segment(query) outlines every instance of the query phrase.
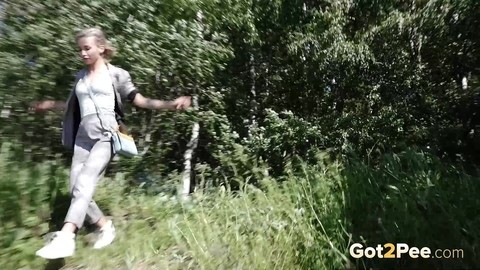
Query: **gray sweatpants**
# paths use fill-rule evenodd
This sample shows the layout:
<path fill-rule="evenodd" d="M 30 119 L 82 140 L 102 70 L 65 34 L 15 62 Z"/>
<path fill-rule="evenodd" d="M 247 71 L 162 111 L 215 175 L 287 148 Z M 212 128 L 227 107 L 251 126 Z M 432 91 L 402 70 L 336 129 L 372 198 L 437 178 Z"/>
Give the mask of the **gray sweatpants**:
<path fill-rule="evenodd" d="M 71 203 L 64 222 L 74 223 L 78 229 L 82 228 L 85 221 L 91 224 L 97 223 L 104 215 L 93 199 L 98 181 L 103 177 L 107 166 L 113 157 L 110 138 L 107 133 L 103 130 L 97 114 L 89 115 L 82 118 L 76 138 L 70 174 L 70 187 Z M 108 125 L 115 125 L 116 121 L 113 114 L 104 114 L 102 118 L 104 126 Z"/>

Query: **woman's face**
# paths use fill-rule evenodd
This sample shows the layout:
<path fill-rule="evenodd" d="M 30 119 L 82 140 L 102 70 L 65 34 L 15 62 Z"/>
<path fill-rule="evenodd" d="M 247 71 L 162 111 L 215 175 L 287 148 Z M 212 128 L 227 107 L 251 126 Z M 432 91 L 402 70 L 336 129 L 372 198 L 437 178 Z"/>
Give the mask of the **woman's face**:
<path fill-rule="evenodd" d="M 104 51 L 104 46 L 98 46 L 95 37 L 91 36 L 92 37 L 83 37 L 78 40 L 77 45 L 78 43 L 80 57 L 81 57 L 85 64 L 90 65 L 95 63 L 98 59 L 102 58 L 102 54 Z"/>

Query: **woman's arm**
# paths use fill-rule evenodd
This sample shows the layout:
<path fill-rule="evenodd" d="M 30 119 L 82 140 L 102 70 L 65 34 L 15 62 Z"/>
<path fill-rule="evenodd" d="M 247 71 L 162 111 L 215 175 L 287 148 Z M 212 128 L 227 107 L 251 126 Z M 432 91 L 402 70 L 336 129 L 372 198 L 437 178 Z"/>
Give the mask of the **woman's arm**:
<path fill-rule="evenodd" d="M 177 110 L 186 109 L 190 107 L 191 101 L 191 96 L 183 96 L 176 99 L 172 101 L 167 101 L 149 98 L 145 97 L 139 93 L 137 93 L 133 101 L 133 104 L 138 107 L 147 109 L 158 110 Z"/>
<path fill-rule="evenodd" d="M 125 70 L 120 68 L 116 68 L 119 73 L 119 83 L 120 87 L 117 89 L 120 93 L 121 97 L 132 101 L 133 105 L 137 107 L 142 108 L 156 110 L 175 110 L 186 109 L 190 107 L 191 101 L 191 96 L 183 96 L 176 99 L 172 101 L 167 101 L 163 100 L 153 99 L 145 97 L 136 91 L 136 88 L 132 81 L 130 74 Z"/>
<path fill-rule="evenodd" d="M 50 110 L 61 111 L 65 110 L 66 108 L 66 102 L 62 101 L 48 100 L 43 100 L 45 101 L 41 101 L 33 102 L 34 103 L 30 106 L 37 112 L 41 112 Z"/>

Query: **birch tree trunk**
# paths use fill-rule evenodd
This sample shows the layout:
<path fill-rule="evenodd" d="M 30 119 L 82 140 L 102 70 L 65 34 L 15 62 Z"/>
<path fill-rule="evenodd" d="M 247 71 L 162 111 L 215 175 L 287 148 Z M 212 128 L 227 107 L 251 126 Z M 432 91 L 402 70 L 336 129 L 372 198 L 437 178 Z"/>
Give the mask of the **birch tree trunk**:
<path fill-rule="evenodd" d="M 191 139 L 187 145 L 187 149 L 184 155 L 184 169 L 182 179 L 181 197 L 185 200 L 189 197 L 191 191 L 193 190 L 192 185 L 192 158 L 198 144 L 200 126 L 198 121 L 193 124 L 192 129 Z M 197 21 L 199 25 L 198 35 L 200 39 L 203 39 L 204 28 L 203 21 L 203 13 L 201 10 L 197 12 Z M 195 93 L 192 98 L 192 106 L 195 111 L 198 111 L 198 88 L 199 87 L 195 86 Z"/>
<path fill-rule="evenodd" d="M 192 169 L 192 157 L 197 147 L 198 143 L 199 133 L 200 127 L 199 122 L 193 123 L 191 139 L 187 145 L 187 149 L 184 155 L 184 170 L 182 178 L 182 186 L 181 195 L 183 199 L 187 199 L 192 189 L 191 173 Z M 193 107 L 196 111 L 198 108 L 198 96 L 194 94 L 192 102 Z"/>
<path fill-rule="evenodd" d="M 251 132 L 256 126 L 256 116 L 258 109 L 257 100 L 256 79 L 255 58 L 253 54 L 254 53 L 250 53 L 249 63 L 250 67 L 250 72 L 249 70 L 250 76 L 251 85 L 250 88 L 250 122 L 249 133 L 251 136 Z"/>
<path fill-rule="evenodd" d="M 257 118 L 256 118 L 258 111 L 257 97 L 256 80 L 257 76 L 256 65 L 256 60 L 259 61 L 255 57 L 255 52 L 254 45 L 250 43 L 249 48 L 250 46 L 249 60 L 248 58 L 249 64 L 249 68 L 250 68 L 249 72 L 250 80 L 251 85 L 250 86 L 250 124 L 248 128 L 248 135 L 251 136 L 257 125 Z M 256 1 L 252 1 L 251 10 L 252 14 L 254 14 L 256 7 Z M 256 24 L 252 22 L 253 26 Z"/>

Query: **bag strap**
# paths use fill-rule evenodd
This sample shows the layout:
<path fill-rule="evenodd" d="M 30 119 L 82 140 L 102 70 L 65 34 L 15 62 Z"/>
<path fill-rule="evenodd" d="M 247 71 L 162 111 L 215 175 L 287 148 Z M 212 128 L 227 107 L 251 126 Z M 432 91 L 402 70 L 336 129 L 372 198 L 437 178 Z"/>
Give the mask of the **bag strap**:
<path fill-rule="evenodd" d="M 119 80 L 118 79 L 118 74 L 114 77 L 111 72 L 109 63 L 105 63 L 107 69 L 110 77 L 111 78 L 112 86 L 114 93 L 115 104 L 114 106 L 121 112 L 119 113 L 115 112 L 116 119 L 119 126 L 118 128 L 120 132 L 124 133 L 125 134 L 129 134 L 128 129 L 123 120 L 124 114 L 123 110 L 123 106 L 117 104 L 120 104 L 117 102 L 118 92 L 117 90 L 114 82 Z"/>
<path fill-rule="evenodd" d="M 94 97 L 92 89 L 89 81 L 87 77 L 88 77 L 88 73 L 86 73 L 83 77 L 82 79 L 86 85 L 88 90 L 89 95 L 92 100 L 94 104 L 96 109 L 97 115 L 99 118 L 101 125 L 104 130 L 109 131 L 113 133 L 115 130 L 114 128 L 110 127 L 110 130 L 104 127 L 102 118 L 104 115 L 102 111 L 99 107 Z M 115 96 L 115 91 L 114 94 Z"/>

